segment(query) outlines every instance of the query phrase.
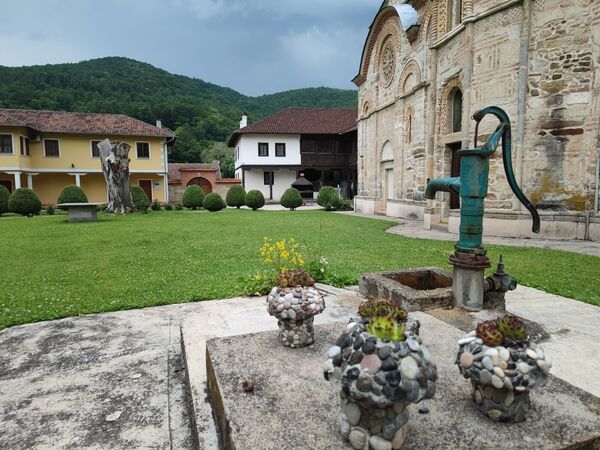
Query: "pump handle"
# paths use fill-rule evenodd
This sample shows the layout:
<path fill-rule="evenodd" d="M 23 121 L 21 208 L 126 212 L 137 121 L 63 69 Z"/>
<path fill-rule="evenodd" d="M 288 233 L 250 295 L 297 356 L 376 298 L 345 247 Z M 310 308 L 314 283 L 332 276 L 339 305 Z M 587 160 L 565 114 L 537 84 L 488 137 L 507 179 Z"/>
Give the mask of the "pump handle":
<path fill-rule="evenodd" d="M 476 122 L 474 141 L 474 146 L 477 147 L 478 129 L 480 121 L 488 114 L 492 114 L 500 121 L 500 125 L 497 130 L 503 128 L 502 137 L 502 152 L 503 164 L 507 180 L 512 191 L 522 204 L 527 208 L 531 215 L 533 220 L 532 229 L 533 233 L 538 233 L 540 229 L 540 219 L 538 211 L 535 207 L 523 193 L 518 185 L 513 171 L 511 155 L 511 125 L 509 117 L 503 109 L 494 106 L 481 109 L 473 114 L 473 118 Z"/>

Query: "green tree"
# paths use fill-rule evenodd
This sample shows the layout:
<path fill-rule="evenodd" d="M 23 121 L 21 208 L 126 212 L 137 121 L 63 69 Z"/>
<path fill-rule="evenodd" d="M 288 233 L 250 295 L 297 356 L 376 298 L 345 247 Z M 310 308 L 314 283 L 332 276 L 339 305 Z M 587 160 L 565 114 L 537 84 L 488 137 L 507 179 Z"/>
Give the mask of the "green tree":
<path fill-rule="evenodd" d="M 246 193 L 244 187 L 241 185 L 233 185 L 228 191 L 226 197 L 226 201 L 227 205 L 231 207 L 235 207 L 239 209 L 240 207 L 245 205 Z"/>
<path fill-rule="evenodd" d="M 0 185 L 0 215 L 9 211 L 8 206 L 8 201 L 10 196 L 10 192 L 9 191 L 4 185 Z"/>
<path fill-rule="evenodd" d="M 298 190 L 294 188 L 288 188 L 283 194 L 281 198 L 281 205 L 293 211 L 297 208 L 303 204 L 303 200 Z"/>
<path fill-rule="evenodd" d="M 66 203 L 87 203 L 88 201 L 87 197 L 84 191 L 79 187 L 75 185 L 69 185 L 64 188 L 60 194 L 57 200 L 57 204 Z M 68 209 L 64 207 L 60 209 Z"/>
<path fill-rule="evenodd" d="M 147 195 L 143 189 L 139 186 L 131 186 L 131 191 L 133 203 L 136 209 L 137 210 L 145 213 L 150 205 L 150 201 Z"/>
<path fill-rule="evenodd" d="M 41 202 L 33 190 L 25 188 L 18 188 L 10 196 L 8 202 L 8 207 L 9 211 L 25 216 L 31 217 L 35 214 L 39 214 L 42 206 Z"/>
<path fill-rule="evenodd" d="M 182 198 L 182 203 L 184 207 L 195 210 L 202 207 L 205 195 L 203 189 L 196 185 L 190 185 L 186 190 Z"/>

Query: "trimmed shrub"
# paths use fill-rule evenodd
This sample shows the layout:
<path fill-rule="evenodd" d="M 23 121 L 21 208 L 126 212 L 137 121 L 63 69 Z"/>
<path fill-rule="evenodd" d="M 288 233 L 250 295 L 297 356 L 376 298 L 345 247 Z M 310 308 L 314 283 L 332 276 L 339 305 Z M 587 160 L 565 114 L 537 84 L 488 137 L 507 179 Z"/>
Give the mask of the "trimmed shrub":
<path fill-rule="evenodd" d="M 219 194 L 214 192 L 209 194 L 204 198 L 202 206 L 206 209 L 211 212 L 215 212 L 219 211 L 223 209 L 227 206 L 225 202 Z"/>
<path fill-rule="evenodd" d="M 177 203 L 174 208 L 176 211 L 180 211 L 183 210 L 183 206 L 181 204 Z"/>
<path fill-rule="evenodd" d="M 263 207 L 265 203 L 264 197 L 261 191 L 255 190 L 251 190 L 246 194 L 246 198 L 245 200 L 246 206 L 250 207 L 254 211 L 255 211 Z"/>
<path fill-rule="evenodd" d="M 87 197 L 83 190 L 79 187 L 75 185 L 69 185 L 64 188 L 60 194 L 57 200 L 57 204 L 66 203 L 87 203 L 88 201 Z M 61 207 L 61 209 L 66 210 L 66 207 Z"/>
<path fill-rule="evenodd" d="M 46 211 L 46 215 L 54 215 L 55 211 L 55 207 L 54 209 L 53 205 L 49 204 L 46 208 L 45 213 Z"/>
<path fill-rule="evenodd" d="M 339 193 L 331 186 L 324 186 L 319 192 L 317 198 L 317 204 L 323 207 L 328 211 L 332 210 L 336 210 L 342 208 L 344 204 L 343 200 Z"/>
<path fill-rule="evenodd" d="M 288 188 L 283 194 L 281 198 L 281 205 L 288 208 L 293 212 L 297 207 L 302 206 L 303 200 L 298 190 L 294 188 Z"/>
<path fill-rule="evenodd" d="M 39 214 L 42 206 L 41 202 L 37 196 L 32 190 L 25 188 L 18 188 L 10 196 L 8 202 L 8 207 L 9 211 L 26 216 L 31 217 L 35 214 Z"/>
<path fill-rule="evenodd" d="M 228 191 L 226 197 L 226 202 L 229 207 L 235 207 L 239 209 L 240 207 L 245 205 L 246 193 L 244 187 L 241 185 L 233 185 Z"/>
<path fill-rule="evenodd" d="M 173 209 L 173 205 L 172 205 L 168 203 L 167 202 L 164 206 L 164 210 L 167 211 L 172 211 Z"/>
<path fill-rule="evenodd" d="M 161 209 L 161 207 L 160 203 L 156 200 L 154 200 L 151 205 L 151 209 L 154 211 L 160 211 Z"/>
<path fill-rule="evenodd" d="M 184 207 L 189 208 L 195 210 L 202 207 L 205 195 L 203 189 L 196 185 L 190 185 L 183 194 L 182 201 Z"/>
<path fill-rule="evenodd" d="M 10 191 L 3 185 L 0 185 L 0 215 L 9 211 L 8 207 L 8 203 L 10 195 Z"/>
<path fill-rule="evenodd" d="M 143 212 L 147 212 L 147 210 L 150 205 L 150 201 L 144 190 L 139 186 L 132 186 L 131 191 L 133 203 L 136 210 Z"/>

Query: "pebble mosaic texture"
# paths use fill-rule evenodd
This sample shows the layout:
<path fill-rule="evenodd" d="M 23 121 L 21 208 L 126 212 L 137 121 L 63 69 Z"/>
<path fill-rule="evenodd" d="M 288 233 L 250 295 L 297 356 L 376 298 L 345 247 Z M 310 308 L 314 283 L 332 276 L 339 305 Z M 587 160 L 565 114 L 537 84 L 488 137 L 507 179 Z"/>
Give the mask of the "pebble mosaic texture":
<path fill-rule="evenodd" d="M 294 348 L 307 346 L 314 343 L 314 330 L 313 325 L 314 319 L 314 315 L 319 314 L 325 309 L 325 300 L 317 288 L 298 286 L 294 288 L 288 288 L 274 287 L 267 297 L 267 306 L 269 314 L 277 318 L 280 331 L 280 335 L 283 345 L 289 347 Z"/>
<path fill-rule="evenodd" d="M 396 342 L 377 338 L 365 331 L 365 326 L 370 322 L 366 318 L 357 323 L 352 321 L 328 353 L 328 358 L 323 367 L 325 378 L 340 386 L 341 407 L 343 415 L 340 422 L 340 433 L 354 449 L 388 450 L 401 448 L 407 433 L 408 412 L 407 407 L 410 403 L 417 403 L 424 399 L 433 397 L 436 390 L 437 370 L 430 353 L 424 345 L 418 334 L 420 325 L 418 321 L 407 321 L 406 341 Z"/>
<path fill-rule="evenodd" d="M 530 407 L 530 391 L 535 387 L 544 385 L 547 381 L 551 363 L 541 348 L 531 346 L 527 343 L 516 343 L 510 346 L 497 346 L 493 347 L 485 345 L 482 340 L 476 336 L 476 331 L 471 331 L 458 341 L 459 348 L 456 363 L 461 373 L 465 378 L 470 379 L 473 387 L 473 398 L 479 410 L 490 419 L 503 422 L 520 422 L 524 420 Z"/>

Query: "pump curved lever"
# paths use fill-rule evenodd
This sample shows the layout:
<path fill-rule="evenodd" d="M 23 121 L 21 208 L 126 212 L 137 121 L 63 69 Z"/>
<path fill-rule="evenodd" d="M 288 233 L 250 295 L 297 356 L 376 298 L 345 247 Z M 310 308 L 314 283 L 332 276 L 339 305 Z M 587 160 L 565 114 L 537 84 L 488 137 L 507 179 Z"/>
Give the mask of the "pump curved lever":
<path fill-rule="evenodd" d="M 505 111 L 496 106 L 492 106 L 481 109 L 473 114 L 473 118 L 476 122 L 474 142 L 474 146 L 477 147 L 478 130 L 479 122 L 488 114 L 494 115 L 500 122 L 500 126 L 503 126 L 502 141 L 502 152 L 503 164 L 507 180 L 512 191 L 522 204 L 527 208 L 531 215 L 533 220 L 532 229 L 533 233 L 538 233 L 540 229 L 540 219 L 538 211 L 535 207 L 524 194 L 518 185 L 513 171 L 511 153 L 511 125 L 510 120 Z"/>

